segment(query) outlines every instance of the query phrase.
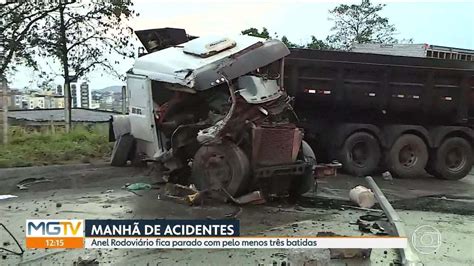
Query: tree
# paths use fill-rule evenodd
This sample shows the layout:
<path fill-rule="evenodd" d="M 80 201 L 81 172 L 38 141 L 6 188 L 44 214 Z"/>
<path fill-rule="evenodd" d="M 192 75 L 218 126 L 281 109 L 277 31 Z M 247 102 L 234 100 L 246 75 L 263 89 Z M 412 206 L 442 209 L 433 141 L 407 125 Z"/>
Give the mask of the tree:
<path fill-rule="evenodd" d="M 35 48 L 31 41 L 38 37 L 38 30 L 41 20 L 47 17 L 49 13 L 58 10 L 58 7 L 49 5 L 48 2 L 28 1 L 7 1 L 0 5 L 0 78 L 6 78 L 6 73 L 15 69 L 15 65 L 21 63 L 32 67 L 37 68 L 36 60 L 34 58 Z"/>
<path fill-rule="evenodd" d="M 64 0 L 60 1 L 51 1 L 58 12 L 49 12 L 43 21 L 43 29 L 41 37 L 33 41 L 39 48 L 40 56 L 53 58 L 59 61 L 62 67 L 61 75 L 64 79 L 65 109 L 66 130 L 70 130 L 71 122 L 71 96 L 70 82 L 75 80 L 98 68 L 102 68 L 112 72 L 118 74 L 114 69 L 114 64 L 119 64 L 119 61 L 112 61 L 109 55 L 120 55 L 123 59 L 134 56 L 133 47 L 131 40 L 132 30 L 125 26 L 124 22 L 135 15 L 132 9 L 133 4 L 126 0 L 115 0 L 109 1 L 95 0 L 87 1 Z"/>
<path fill-rule="evenodd" d="M 317 39 L 315 36 L 311 36 L 311 42 L 307 43 L 305 48 L 312 49 L 326 50 L 330 50 L 334 48 L 333 47 L 324 41 L 322 40 Z"/>
<path fill-rule="evenodd" d="M 267 29 L 268 28 L 263 27 L 261 33 L 257 28 L 253 28 L 253 27 L 242 31 L 240 32 L 244 35 L 247 35 L 257 37 L 268 39 L 272 38 L 271 37 Z"/>
<path fill-rule="evenodd" d="M 335 33 L 327 37 L 327 41 L 337 48 L 347 50 L 351 47 L 353 43 L 368 43 L 372 42 L 383 43 L 393 43 L 397 40 L 393 37 L 396 30 L 394 26 L 388 22 L 388 18 L 380 16 L 379 12 L 380 12 L 386 4 L 373 4 L 368 0 L 362 0 L 361 4 L 358 5 L 354 4 L 350 5 L 342 4 L 329 11 L 331 16 L 330 19 L 334 21 L 334 25 L 331 30 Z"/>
<path fill-rule="evenodd" d="M 299 45 L 291 42 L 286 36 L 283 36 L 281 39 L 282 42 L 289 48 L 304 48 L 304 46 L 303 45 Z"/>
<path fill-rule="evenodd" d="M 311 42 L 310 42 L 306 44 L 298 44 L 291 42 L 284 34 L 281 38 L 281 41 L 289 48 L 298 48 L 321 49 L 333 49 L 330 45 L 323 41 L 318 39 L 314 36 L 311 36 Z M 267 39 L 271 39 L 272 38 L 269 33 L 267 29 L 268 28 L 263 27 L 261 32 L 256 28 L 252 27 L 242 31 L 241 33 L 245 35 L 253 36 Z M 276 32 L 274 33 L 275 39 L 279 39 L 279 36 Z"/>
<path fill-rule="evenodd" d="M 267 28 L 265 27 L 262 28 L 262 31 L 260 31 L 256 28 L 252 27 L 242 31 L 240 32 L 244 35 L 245 35 L 257 37 L 267 39 L 271 39 L 270 33 L 269 33 Z M 302 48 L 303 46 L 290 42 L 286 36 L 282 36 L 281 40 L 287 47 L 292 48 Z M 275 34 L 275 39 L 279 38 L 278 34 L 275 31 L 274 36 Z"/>

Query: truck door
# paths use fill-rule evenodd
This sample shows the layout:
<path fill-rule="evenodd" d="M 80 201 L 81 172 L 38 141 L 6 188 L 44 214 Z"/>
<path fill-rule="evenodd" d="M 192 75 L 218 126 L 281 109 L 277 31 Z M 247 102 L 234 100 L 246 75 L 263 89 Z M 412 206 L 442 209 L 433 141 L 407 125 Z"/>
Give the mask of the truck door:
<path fill-rule="evenodd" d="M 137 141 L 145 141 L 152 144 L 152 148 L 147 144 L 147 155 L 152 156 L 158 149 L 158 145 L 155 122 L 154 118 L 153 101 L 151 93 L 151 81 L 147 78 L 143 76 L 129 74 L 127 77 L 128 94 L 129 102 L 129 110 L 131 133 Z"/>

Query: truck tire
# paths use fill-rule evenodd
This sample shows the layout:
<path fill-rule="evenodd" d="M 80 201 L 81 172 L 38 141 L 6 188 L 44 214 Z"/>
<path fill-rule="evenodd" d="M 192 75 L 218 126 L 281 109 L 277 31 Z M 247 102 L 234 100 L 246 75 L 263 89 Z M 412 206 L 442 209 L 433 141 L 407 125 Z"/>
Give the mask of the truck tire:
<path fill-rule="evenodd" d="M 415 178 L 424 175 L 426 166 L 428 159 L 428 153 L 427 146 L 421 138 L 412 134 L 404 134 L 397 139 L 390 149 L 387 155 L 387 166 L 390 172 L 396 176 L 402 178 Z"/>
<path fill-rule="evenodd" d="M 316 157 L 314 152 L 310 146 L 307 142 L 303 140 L 301 146 L 303 158 L 304 161 L 311 164 L 311 168 L 308 168 L 302 176 L 296 177 L 295 181 L 293 182 L 292 187 L 290 191 L 290 197 L 295 198 L 303 194 L 316 189 L 315 185 L 316 185 L 314 174 L 314 170 L 316 165 Z"/>
<path fill-rule="evenodd" d="M 111 165 L 114 166 L 122 166 L 126 165 L 129 158 L 130 152 L 133 146 L 134 141 L 134 137 L 133 136 L 129 134 L 124 134 L 126 135 L 121 135 L 115 142 L 111 157 Z"/>
<path fill-rule="evenodd" d="M 363 176 L 371 174 L 376 170 L 379 164 L 381 156 L 381 150 L 377 139 L 371 134 L 364 132 L 356 132 L 349 136 L 344 142 L 338 159 L 342 164 L 343 170 L 348 173 L 357 176 Z"/>
<path fill-rule="evenodd" d="M 432 162 L 433 168 L 433 175 L 439 177 L 446 179 L 453 180 L 457 180 L 461 179 L 467 175 L 470 171 L 472 167 L 473 159 L 473 153 L 472 148 L 469 142 L 462 138 L 458 137 L 453 137 L 445 140 L 436 151 Z"/>
<path fill-rule="evenodd" d="M 221 144 L 206 145 L 199 148 L 194 157 L 192 165 L 191 182 L 195 184 L 200 191 L 207 190 L 218 190 L 224 188 L 227 192 L 233 196 L 238 196 L 245 192 L 248 188 L 250 175 L 250 163 L 247 156 L 235 143 L 225 142 Z"/>

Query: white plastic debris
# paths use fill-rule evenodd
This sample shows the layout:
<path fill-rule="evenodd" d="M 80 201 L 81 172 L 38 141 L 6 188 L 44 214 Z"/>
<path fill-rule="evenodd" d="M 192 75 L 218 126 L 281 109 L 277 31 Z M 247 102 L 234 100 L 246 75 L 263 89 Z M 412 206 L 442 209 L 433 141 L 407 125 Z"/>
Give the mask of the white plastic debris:
<path fill-rule="evenodd" d="M 11 195 L 0 195 L 0 200 L 8 199 L 11 198 L 15 198 L 19 196 Z"/>
<path fill-rule="evenodd" d="M 359 205 L 360 207 L 365 208 L 370 208 L 374 206 L 376 201 L 375 200 L 374 193 L 369 189 L 363 186 L 359 185 L 350 190 L 349 196 L 352 202 L 353 202 Z"/>
<path fill-rule="evenodd" d="M 389 171 L 385 171 L 387 172 L 382 173 L 382 176 L 384 180 L 393 180 L 393 178 L 390 172 Z"/>

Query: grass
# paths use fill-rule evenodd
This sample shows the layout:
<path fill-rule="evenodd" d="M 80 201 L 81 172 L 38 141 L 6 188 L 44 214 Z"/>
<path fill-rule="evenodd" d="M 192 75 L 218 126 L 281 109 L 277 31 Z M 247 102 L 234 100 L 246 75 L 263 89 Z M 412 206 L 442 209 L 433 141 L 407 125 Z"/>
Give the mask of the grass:
<path fill-rule="evenodd" d="M 99 126 L 95 126 L 90 128 L 83 126 L 75 126 L 72 131 L 68 134 L 64 132 L 57 132 L 53 134 L 49 132 L 28 132 L 21 128 L 17 127 L 10 129 L 9 145 L 4 146 L 0 146 L 0 168 L 13 167 L 19 167 L 39 165 L 62 164 L 71 161 L 81 162 L 85 163 L 90 161 L 91 159 L 104 158 L 110 155 L 112 148 L 112 144 L 108 142 L 107 130 Z"/>

